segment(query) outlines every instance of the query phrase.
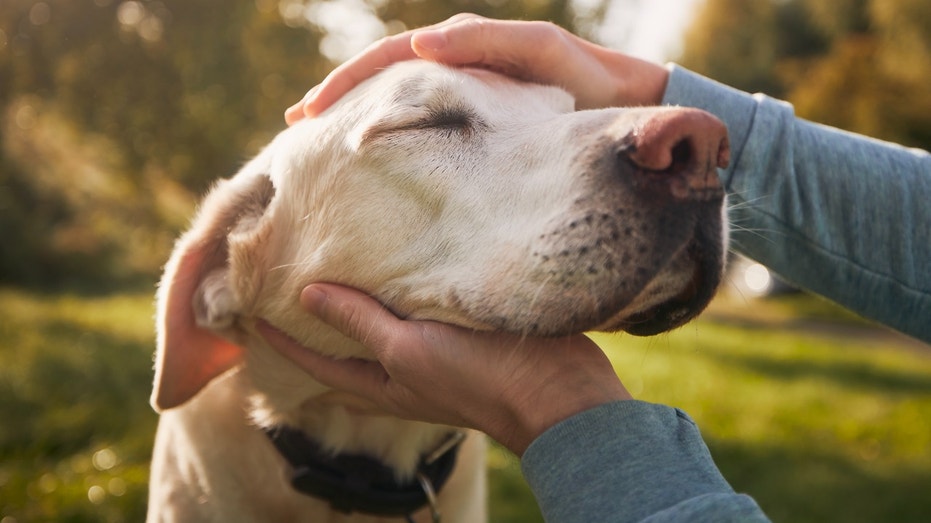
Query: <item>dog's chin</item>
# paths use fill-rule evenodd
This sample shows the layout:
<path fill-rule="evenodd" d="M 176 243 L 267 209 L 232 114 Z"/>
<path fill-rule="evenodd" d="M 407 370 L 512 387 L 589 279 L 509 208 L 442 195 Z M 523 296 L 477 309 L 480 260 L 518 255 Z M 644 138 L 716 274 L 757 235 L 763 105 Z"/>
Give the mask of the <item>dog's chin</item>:
<path fill-rule="evenodd" d="M 640 336 L 649 336 L 659 334 L 680 327 L 693 319 L 704 310 L 714 296 L 723 276 L 723 252 L 709 252 L 698 242 L 690 244 L 684 254 L 692 268 L 691 275 L 674 295 L 635 313 L 618 318 L 607 328 L 598 330 L 624 331 L 630 334 Z"/>
<path fill-rule="evenodd" d="M 619 321 L 612 330 L 622 330 L 630 334 L 638 336 L 651 336 L 672 330 L 685 324 L 700 314 L 711 300 L 698 297 L 702 292 L 696 292 L 690 288 L 678 296 L 642 312 L 634 314 Z"/>

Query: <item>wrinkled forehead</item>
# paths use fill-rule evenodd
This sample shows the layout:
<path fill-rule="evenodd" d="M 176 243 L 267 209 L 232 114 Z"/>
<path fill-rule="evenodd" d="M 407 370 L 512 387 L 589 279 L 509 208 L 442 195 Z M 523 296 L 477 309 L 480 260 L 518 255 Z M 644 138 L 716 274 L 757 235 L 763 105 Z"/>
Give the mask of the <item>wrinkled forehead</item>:
<path fill-rule="evenodd" d="M 546 110 L 560 112 L 574 111 L 574 99 L 562 89 L 523 82 L 487 70 L 474 68 L 452 68 L 420 60 L 397 63 L 379 74 L 371 88 L 390 105 L 398 107 L 419 107 L 433 105 L 463 105 L 492 112 L 504 110 Z"/>

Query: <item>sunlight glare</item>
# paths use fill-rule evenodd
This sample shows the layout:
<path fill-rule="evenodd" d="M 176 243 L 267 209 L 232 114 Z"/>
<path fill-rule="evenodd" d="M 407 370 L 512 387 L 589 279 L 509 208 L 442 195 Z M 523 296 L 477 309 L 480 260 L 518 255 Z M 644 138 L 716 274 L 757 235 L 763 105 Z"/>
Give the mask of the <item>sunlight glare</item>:
<path fill-rule="evenodd" d="M 754 263 L 746 268 L 743 274 L 743 278 L 747 289 L 752 293 L 756 295 L 761 295 L 766 293 L 770 288 L 772 284 L 772 278 L 768 269 L 764 266 L 758 263 Z"/>
<path fill-rule="evenodd" d="M 375 13 L 371 5 L 360 0 L 336 0 L 311 3 L 304 14 L 311 23 L 323 30 L 325 35 L 320 43 L 320 52 L 333 63 L 343 62 L 360 52 L 371 43 L 387 35 L 385 26 Z"/>

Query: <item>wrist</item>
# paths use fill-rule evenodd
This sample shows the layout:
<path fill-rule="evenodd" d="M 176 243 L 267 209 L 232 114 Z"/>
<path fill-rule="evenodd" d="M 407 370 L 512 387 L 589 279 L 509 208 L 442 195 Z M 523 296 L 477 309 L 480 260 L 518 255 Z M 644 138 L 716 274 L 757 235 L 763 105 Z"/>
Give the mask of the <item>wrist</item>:
<path fill-rule="evenodd" d="M 602 377 L 580 376 L 578 380 L 566 379 L 548 379 L 541 389 L 534 394 L 510 403 L 510 418 L 512 422 L 501 431 L 500 439 L 494 434 L 488 433 L 520 458 L 531 443 L 550 428 L 578 414 L 604 404 L 633 399 L 612 370 L 611 375 Z"/>
<path fill-rule="evenodd" d="M 612 52 L 606 58 L 606 66 L 614 79 L 615 90 L 614 99 L 614 106 L 620 107 L 627 106 L 656 106 L 662 103 L 669 78 L 669 71 L 662 65 L 632 57 L 618 52 Z"/>

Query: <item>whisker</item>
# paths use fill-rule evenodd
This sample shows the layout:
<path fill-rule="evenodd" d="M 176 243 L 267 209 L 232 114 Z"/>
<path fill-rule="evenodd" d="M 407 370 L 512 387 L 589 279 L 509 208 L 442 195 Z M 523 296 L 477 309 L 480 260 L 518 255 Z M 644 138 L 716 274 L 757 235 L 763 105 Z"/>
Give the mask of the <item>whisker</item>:
<path fill-rule="evenodd" d="M 769 198 L 768 194 L 753 199 L 747 200 L 742 199 L 734 204 L 729 198 L 727 208 L 728 211 L 737 210 L 753 206 L 757 203 L 765 200 Z"/>
<path fill-rule="evenodd" d="M 730 225 L 732 232 L 739 232 L 749 234 L 773 244 L 776 243 L 774 239 L 763 233 L 776 234 L 782 234 L 781 232 L 776 230 L 763 228 L 748 228 L 733 224 Z M 731 244 L 740 245 L 740 242 L 731 237 Z"/>

